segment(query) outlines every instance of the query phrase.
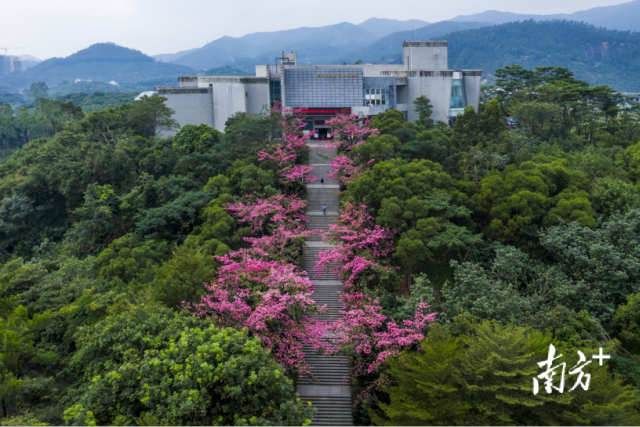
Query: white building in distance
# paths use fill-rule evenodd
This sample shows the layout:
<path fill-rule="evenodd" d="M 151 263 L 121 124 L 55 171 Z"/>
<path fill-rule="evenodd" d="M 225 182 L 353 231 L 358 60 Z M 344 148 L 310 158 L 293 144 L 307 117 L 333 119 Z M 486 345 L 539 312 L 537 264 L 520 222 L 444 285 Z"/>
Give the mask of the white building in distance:
<path fill-rule="evenodd" d="M 430 99 L 433 109 L 432 119 L 452 123 L 468 104 L 478 108 L 482 74 L 481 70 L 448 70 L 448 41 L 405 41 L 402 46 L 403 64 L 315 65 L 297 65 L 297 52 L 287 53 L 281 52 L 272 65 L 257 65 L 255 76 L 199 76 L 179 77 L 177 87 L 155 87 L 155 93 L 168 99 L 167 106 L 175 110 L 174 117 L 182 127 L 187 124 L 198 125 L 204 123 L 222 131 L 228 118 L 239 112 L 253 114 L 261 112 L 263 107 L 279 101 L 283 106 L 301 108 L 307 117 L 307 130 L 312 131 L 320 139 L 325 139 L 332 134 L 330 127 L 323 123 L 336 114 L 355 114 L 372 116 L 390 109 L 397 109 L 403 112 L 408 120 L 414 121 L 418 118 L 412 101 L 422 95 Z"/>

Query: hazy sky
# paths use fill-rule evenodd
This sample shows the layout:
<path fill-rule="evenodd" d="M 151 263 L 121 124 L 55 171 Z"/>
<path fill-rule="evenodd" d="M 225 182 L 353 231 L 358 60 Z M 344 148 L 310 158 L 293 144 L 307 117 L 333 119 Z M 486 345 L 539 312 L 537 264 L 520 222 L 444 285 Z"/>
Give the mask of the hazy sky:
<path fill-rule="evenodd" d="M 12 48 L 8 52 L 15 55 L 30 54 L 43 59 L 55 56 L 65 57 L 96 42 L 112 42 L 150 54 L 170 53 L 202 46 L 206 43 L 226 35 L 236 37 L 259 31 L 274 31 L 308 26 L 313 27 L 345 22 L 359 23 L 371 17 L 398 19 L 417 19 L 434 22 L 450 19 L 458 15 L 467 15 L 489 10 L 542 14 L 569 13 L 594 7 L 621 4 L 630 0 L 459 0 L 453 1 L 431 0 L 331 0 L 305 1 L 281 0 L 36 0 L 1 0 L 0 46 Z"/>

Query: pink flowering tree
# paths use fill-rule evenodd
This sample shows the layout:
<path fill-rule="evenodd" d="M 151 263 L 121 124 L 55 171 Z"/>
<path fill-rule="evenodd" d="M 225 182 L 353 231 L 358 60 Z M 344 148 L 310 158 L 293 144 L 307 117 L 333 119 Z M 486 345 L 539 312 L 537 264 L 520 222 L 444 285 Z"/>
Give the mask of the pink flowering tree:
<path fill-rule="evenodd" d="M 423 333 L 429 323 L 434 321 L 436 314 L 428 312 L 428 306 L 420 301 L 412 320 L 404 320 L 401 325 L 384 315 L 382 306 L 377 298 L 373 298 L 365 292 L 384 292 L 386 285 L 397 281 L 395 270 L 389 265 L 388 258 L 394 250 L 393 242 L 395 231 L 375 224 L 374 218 L 367 213 L 366 206 L 353 203 L 344 203 L 336 223 L 330 226 L 324 237 L 325 241 L 336 245 L 330 249 L 319 254 L 315 270 L 329 269 L 344 282 L 344 292 L 342 298 L 344 306 L 343 317 L 332 324 L 331 328 L 335 335 L 337 348 L 352 356 L 352 379 L 372 373 L 390 356 L 398 354 L 402 349 L 415 344 L 424 337 Z"/>
<path fill-rule="evenodd" d="M 215 280 L 206 286 L 207 292 L 202 298 L 201 302 L 190 306 L 196 316 L 210 318 L 221 327 L 231 327 L 238 330 L 247 329 L 251 335 L 259 338 L 265 348 L 271 351 L 275 359 L 289 370 L 290 374 L 301 373 L 312 374 L 311 368 L 305 360 L 303 350 L 305 345 L 319 352 L 330 352 L 330 346 L 321 339 L 326 336 L 325 324 L 309 316 L 322 312 L 327 308 L 318 306 L 311 297 L 314 286 L 309 279 L 301 274 L 295 265 L 281 261 L 270 261 L 252 257 L 244 251 L 238 251 L 221 257 L 214 257 L 223 264 Z"/>
<path fill-rule="evenodd" d="M 382 313 L 383 309 L 378 299 L 374 299 L 360 291 L 344 295 L 345 309 L 342 318 L 333 323 L 332 328 L 336 338 L 335 344 L 344 351 L 354 356 L 355 362 L 351 372 L 352 378 L 372 373 L 390 357 L 399 354 L 402 349 L 417 343 L 424 338 L 423 332 L 430 323 L 434 322 L 436 314 L 428 312 L 429 306 L 421 302 L 412 320 L 404 320 L 400 326 Z"/>
<path fill-rule="evenodd" d="M 370 119 L 367 117 L 361 117 L 356 114 L 349 115 L 339 115 L 327 121 L 326 124 L 332 126 L 334 130 L 334 140 L 323 144 L 328 147 L 336 147 L 345 151 L 349 151 L 354 147 L 365 143 L 371 135 L 379 135 L 380 132 L 376 129 L 369 127 Z"/>
<path fill-rule="evenodd" d="M 328 175 L 331 178 L 337 179 L 344 187 L 350 182 L 357 180 L 370 166 L 375 160 L 373 159 L 366 163 L 358 166 L 348 155 L 338 155 L 332 160 L 331 164 L 332 168 Z"/>
<path fill-rule="evenodd" d="M 297 164 L 303 154 L 309 151 L 306 141 L 309 136 L 304 134 L 303 130 L 306 125 L 305 119 L 301 114 L 301 109 L 283 108 L 280 103 L 276 103 L 272 109 L 272 115 L 278 118 L 279 125 L 282 131 L 282 137 L 274 144 L 259 153 L 259 161 L 272 160 L 278 168 L 281 181 L 286 185 L 297 183 L 303 184 L 312 182 L 319 179 L 309 173 L 315 168 L 312 166 Z"/>
<path fill-rule="evenodd" d="M 246 196 L 244 200 L 226 205 L 226 210 L 239 220 L 239 222 L 248 223 L 250 226 L 252 234 L 265 234 L 282 223 L 291 229 L 299 229 L 303 228 L 308 219 L 303 213 L 307 203 L 296 195 L 287 196 L 283 195 L 278 195 L 263 199 L 251 196 Z"/>
<path fill-rule="evenodd" d="M 376 225 L 373 219 L 366 211 L 366 206 L 352 203 L 345 203 L 340 211 L 337 222 L 329 226 L 329 230 L 324 236 L 324 240 L 335 245 L 332 249 L 318 253 L 319 259 L 316 263 L 316 271 L 330 270 L 343 281 L 347 290 L 353 289 L 358 283 L 361 287 L 375 285 L 383 276 L 391 274 L 392 270 L 384 259 L 394 250 L 393 241 L 394 231 L 382 226 Z"/>
<path fill-rule="evenodd" d="M 296 195 L 287 196 L 279 195 L 263 199 L 248 196 L 243 200 L 226 206 L 226 210 L 232 214 L 239 222 L 249 224 L 251 232 L 255 237 L 248 237 L 243 239 L 251 244 L 250 252 L 255 256 L 271 259 L 284 260 L 291 262 L 297 262 L 302 252 L 302 246 L 305 238 L 322 233 L 322 230 L 306 230 L 305 226 L 309 219 L 303 213 L 307 203 Z"/>

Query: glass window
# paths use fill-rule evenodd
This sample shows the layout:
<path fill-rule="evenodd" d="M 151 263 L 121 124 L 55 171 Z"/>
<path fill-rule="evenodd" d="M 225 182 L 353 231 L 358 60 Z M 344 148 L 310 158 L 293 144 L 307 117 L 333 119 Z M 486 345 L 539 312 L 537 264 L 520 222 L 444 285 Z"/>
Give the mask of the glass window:
<path fill-rule="evenodd" d="M 466 108 L 466 101 L 464 91 L 464 84 L 462 79 L 452 79 L 451 103 L 450 108 Z"/>
<path fill-rule="evenodd" d="M 281 82 L 279 81 L 270 81 L 269 84 L 271 105 L 273 106 L 274 105 L 276 101 L 281 101 Z"/>

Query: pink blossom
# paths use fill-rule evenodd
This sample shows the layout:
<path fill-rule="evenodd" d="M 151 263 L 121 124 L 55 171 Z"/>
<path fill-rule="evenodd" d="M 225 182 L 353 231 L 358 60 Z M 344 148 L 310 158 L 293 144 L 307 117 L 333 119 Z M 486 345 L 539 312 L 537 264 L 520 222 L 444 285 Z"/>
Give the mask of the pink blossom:
<path fill-rule="evenodd" d="M 358 146 L 366 142 L 371 135 L 379 135 L 380 132 L 376 129 L 369 128 L 370 119 L 359 116 L 355 114 L 349 115 L 339 115 L 327 121 L 326 124 L 334 127 L 334 140 L 323 144 L 327 147 L 337 147 L 349 151 L 354 147 Z"/>
<path fill-rule="evenodd" d="M 314 175 L 309 174 L 316 166 L 300 165 L 294 165 L 296 166 L 287 167 L 281 170 L 280 176 L 283 177 L 286 182 L 294 182 L 298 180 L 305 183 L 310 183 L 321 179 Z"/>

